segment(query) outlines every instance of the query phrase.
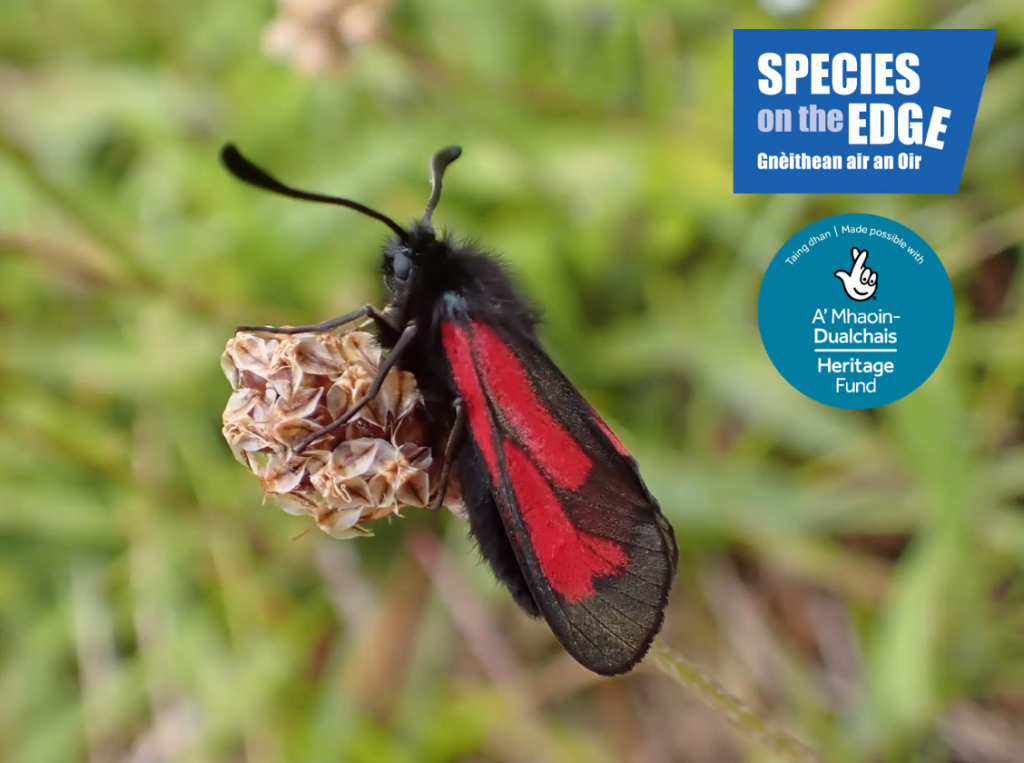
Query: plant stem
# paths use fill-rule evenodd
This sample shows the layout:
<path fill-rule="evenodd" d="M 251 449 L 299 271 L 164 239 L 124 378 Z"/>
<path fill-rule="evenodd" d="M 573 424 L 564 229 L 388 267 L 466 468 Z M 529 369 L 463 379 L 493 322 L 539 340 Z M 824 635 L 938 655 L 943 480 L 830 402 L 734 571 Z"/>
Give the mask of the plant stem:
<path fill-rule="evenodd" d="M 125 273 L 137 287 L 150 291 L 159 290 L 158 281 L 142 264 L 141 258 L 128 242 L 111 226 L 105 223 L 74 195 L 48 178 L 25 147 L 4 129 L 0 128 L 0 154 L 6 157 L 27 183 L 55 208 L 76 224 L 115 258 Z"/>
<path fill-rule="evenodd" d="M 191 311 L 209 318 L 225 320 L 243 312 L 231 306 L 223 306 L 218 302 L 190 289 L 168 283 L 156 272 L 146 265 L 144 255 L 112 225 L 108 223 L 77 195 L 48 177 L 31 153 L 4 125 L 0 123 L 0 159 L 6 158 L 27 184 L 33 189 L 57 211 L 74 224 L 107 253 L 111 256 L 121 271 L 118 276 L 124 279 L 126 288 L 139 293 L 166 296 Z"/>
<path fill-rule="evenodd" d="M 824 763 L 823 759 L 812 750 L 770 722 L 763 719 L 741 701 L 710 678 L 692 662 L 658 639 L 654 643 L 646 661 L 663 673 L 692 691 L 709 707 L 717 712 L 736 729 L 746 736 L 755 740 L 789 763 Z"/>

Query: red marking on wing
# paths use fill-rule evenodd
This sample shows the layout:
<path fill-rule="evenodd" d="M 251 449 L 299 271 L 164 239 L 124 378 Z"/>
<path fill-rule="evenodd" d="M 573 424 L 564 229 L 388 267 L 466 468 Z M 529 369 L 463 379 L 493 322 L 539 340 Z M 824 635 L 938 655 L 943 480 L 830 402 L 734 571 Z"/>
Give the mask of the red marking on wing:
<path fill-rule="evenodd" d="M 554 590 L 570 603 L 586 599 L 594 593 L 594 578 L 616 574 L 628 564 L 628 558 L 621 546 L 612 541 L 592 535 L 576 528 L 566 515 L 551 486 L 521 449 L 506 439 L 503 450 L 514 493 L 527 528 L 535 555 L 543 573 Z"/>
<path fill-rule="evenodd" d="M 591 413 L 595 422 L 605 435 L 611 442 L 619 454 L 631 458 L 632 456 L 623 444 L 612 431 L 599 415 L 591 407 Z"/>
<path fill-rule="evenodd" d="M 499 472 L 493 440 L 492 426 L 487 410 L 487 404 L 473 360 L 470 336 L 461 326 L 447 320 L 442 327 L 442 344 L 448 357 L 459 393 L 465 404 L 470 429 L 474 440 L 479 448 L 495 484 L 499 483 Z"/>
<path fill-rule="evenodd" d="M 481 368 L 487 388 L 501 412 L 527 445 L 535 461 L 541 465 L 547 475 L 560 487 L 574 491 L 583 485 L 593 465 L 591 460 L 575 441 L 554 419 L 537 397 L 519 359 L 490 327 L 478 322 L 472 322 L 472 343 L 481 362 Z"/>

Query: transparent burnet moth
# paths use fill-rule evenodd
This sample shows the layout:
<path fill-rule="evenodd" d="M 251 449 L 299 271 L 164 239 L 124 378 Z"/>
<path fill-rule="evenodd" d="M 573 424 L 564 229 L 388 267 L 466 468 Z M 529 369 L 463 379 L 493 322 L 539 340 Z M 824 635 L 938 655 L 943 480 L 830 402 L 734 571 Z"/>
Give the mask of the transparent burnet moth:
<path fill-rule="evenodd" d="M 279 182 L 228 144 L 220 152 L 224 165 L 238 180 L 289 197 L 347 207 L 385 223 L 393 234 L 382 248 L 382 269 L 391 300 L 383 313 L 368 305 L 320 324 L 294 327 L 240 326 L 239 330 L 288 334 L 329 331 L 361 319 L 372 320 L 387 354 L 366 395 L 337 420 L 296 446 L 296 452 L 349 421 L 375 394 L 393 366 L 413 373 L 422 391 L 428 416 L 446 435 L 444 471 L 433 509 L 441 507 L 451 465 L 458 462 L 471 532 L 484 559 L 521 608 L 531 616 L 543 616 L 562 645 L 578 662 L 598 674 L 613 675 L 629 671 L 643 658 L 661 626 L 678 556 L 673 530 L 641 478 L 636 461 L 541 347 L 536 332 L 538 317 L 499 260 L 475 246 L 435 232 L 431 217 L 440 197 L 444 172 L 462 153 L 456 146 L 435 153 L 430 165 L 432 192 L 422 219 L 405 228 L 379 212 L 352 200 L 298 190 Z"/>

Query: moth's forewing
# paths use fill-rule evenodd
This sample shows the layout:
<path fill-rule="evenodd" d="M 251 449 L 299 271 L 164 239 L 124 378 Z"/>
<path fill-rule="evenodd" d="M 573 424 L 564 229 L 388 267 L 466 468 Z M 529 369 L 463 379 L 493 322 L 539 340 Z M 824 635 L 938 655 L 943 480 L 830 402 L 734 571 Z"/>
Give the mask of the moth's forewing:
<path fill-rule="evenodd" d="M 627 671 L 643 657 L 660 627 L 676 565 L 677 549 L 671 529 L 642 481 L 631 457 L 529 333 L 480 321 L 453 319 L 442 325 L 442 341 L 454 384 L 467 407 L 470 437 L 520 569 L 538 607 L 565 648 L 587 668 L 609 676 Z"/>

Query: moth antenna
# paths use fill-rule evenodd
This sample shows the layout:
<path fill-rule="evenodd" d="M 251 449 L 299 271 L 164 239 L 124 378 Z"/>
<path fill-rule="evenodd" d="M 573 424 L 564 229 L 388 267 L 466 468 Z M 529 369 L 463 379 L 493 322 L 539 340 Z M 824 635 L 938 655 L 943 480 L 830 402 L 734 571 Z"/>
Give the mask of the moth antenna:
<path fill-rule="evenodd" d="M 221 160 L 227 170 L 240 181 L 258 188 L 287 197 L 303 200 L 336 205 L 349 208 L 383 223 L 388 227 L 403 241 L 408 241 L 408 233 L 394 221 L 385 215 L 356 201 L 344 198 L 299 190 L 286 185 L 249 160 L 232 144 L 228 143 L 223 146 L 220 153 Z"/>
<path fill-rule="evenodd" d="M 442 182 L 443 176 L 448 166 L 460 157 L 462 150 L 460 146 L 448 146 L 435 153 L 431 160 L 430 167 L 430 176 L 432 191 L 423 218 L 423 223 L 433 231 L 431 217 L 439 201 L 442 189 Z"/>

